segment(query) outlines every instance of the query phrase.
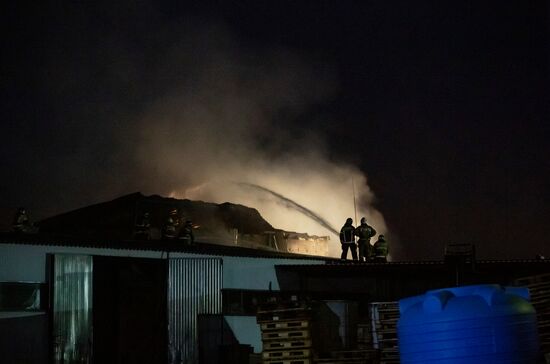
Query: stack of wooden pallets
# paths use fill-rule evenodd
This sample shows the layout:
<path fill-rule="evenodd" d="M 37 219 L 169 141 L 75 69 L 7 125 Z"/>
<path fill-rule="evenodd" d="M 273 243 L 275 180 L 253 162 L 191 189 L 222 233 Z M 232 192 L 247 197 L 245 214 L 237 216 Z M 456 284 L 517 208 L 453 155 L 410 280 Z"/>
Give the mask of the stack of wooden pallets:
<path fill-rule="evenodd" d="M 295 303 L 286 305 L 280 304 L 265 305 L 259 308 L 257 315 L 257 322 L 259 323 L 262 333 L 263 350 L 262 355 L 264 364 L 312 364 L 311 315 L 311 309 L 304 304 Z"/>
<path fill-rule="evenodd" d="M 357 323 L 357 348 L 360 350 L 369 350 L 374 348 L 373 343 L 373 337 L 372 326 L 370 322 L 366 323 Z"/>
<path fill-rule="evenodd" d="M 399 363 L 399 357 L 397 331 L 397 322 L 399 318 L 399 309 L 398 302 L 376 302 L 370 304 L 370 309 L 374 347 L 378 347 L 380 354 L 380 364 L 392 364 Z"/>
<path fill-rule="evenodd" d="M 319 359 L 315 360 L 315 363 L 322 364 L 365 364 L 378 363 L 378 351 L 373 349 L 368 350 L 341 351 L 335 351 L 331 353 L 331 358 L 327 358 Z"/>
<path fill-rule="evenodd" d="M 541 350 L 545 354 L 547 362 L 550 362 L 550 274 L 542 274 L 518 279 L 514 281 L 514 285 L 528 287 L 530 292 L 531 302 L 537 313 L 537 320 Z"/>

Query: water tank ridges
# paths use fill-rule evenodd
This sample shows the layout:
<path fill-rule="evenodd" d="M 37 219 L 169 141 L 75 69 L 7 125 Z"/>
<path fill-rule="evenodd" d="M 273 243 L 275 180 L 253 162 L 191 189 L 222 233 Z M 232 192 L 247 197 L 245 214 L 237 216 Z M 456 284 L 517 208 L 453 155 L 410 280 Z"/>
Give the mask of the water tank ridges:
<path fill-rule="evenodd" d="M 498 285 L 478 285 L 429 291 L 423 295 L 404 299 L 399 302 L 401 315 L 398 324 L 398 338 L 401 363 L 431 363 L 450 364 L 481 363 L 486 364 L 495 363 L 536 363 L 539 350 L 535 310 L 529 301 L 529 294 L 526 288 L 511 287 L 503 288 Z"/>

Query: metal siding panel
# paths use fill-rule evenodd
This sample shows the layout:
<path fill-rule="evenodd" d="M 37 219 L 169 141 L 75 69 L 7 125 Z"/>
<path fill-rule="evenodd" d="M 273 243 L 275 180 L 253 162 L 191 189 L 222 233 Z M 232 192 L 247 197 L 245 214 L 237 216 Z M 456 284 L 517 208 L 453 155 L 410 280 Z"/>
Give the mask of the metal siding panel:
<path fill-rule="evenodd" d="M 198 363 L 198 324 L 197 315 L 202 314 L 221 314 L 221 292 L 223 279 L 221 266 L 222 260 L 218 258 L 172 258 L 169 262 L 168 306 L 169 326 L 169 336 L 171 352 L 173 363 Z"/>
<path fill-rule="evenodd" d="M 91 357 L 91 349 L 90 345 L 92 337 L 91 329 L 92 325 L 92 281 L 93 261 L 91 256 L 63 255 L 56 255 L 54 261 L 53 329 L 54 340 L 58 346 L 54 352 L 54 363 L 75 363 L 88 362 Z"/>

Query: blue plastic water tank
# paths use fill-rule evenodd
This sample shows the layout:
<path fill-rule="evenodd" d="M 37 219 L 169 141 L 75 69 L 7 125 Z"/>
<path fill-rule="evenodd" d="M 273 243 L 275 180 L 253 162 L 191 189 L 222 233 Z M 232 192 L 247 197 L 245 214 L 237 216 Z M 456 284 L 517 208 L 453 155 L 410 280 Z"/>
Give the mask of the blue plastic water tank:
<path fill-rule="evenodd" d="M 509 287 L 503 288 L 498 285 L 477 285 L 429 291 L 423 295 L 400 300 L 400 318 L 398 322 L 398 341 L 401 363 L 437 363 L 441 364 L 490 363 L 536 363 L 539 349 L 536 317 L 534 308 L 529 302 L 529 292 L 527 288 Z"/>

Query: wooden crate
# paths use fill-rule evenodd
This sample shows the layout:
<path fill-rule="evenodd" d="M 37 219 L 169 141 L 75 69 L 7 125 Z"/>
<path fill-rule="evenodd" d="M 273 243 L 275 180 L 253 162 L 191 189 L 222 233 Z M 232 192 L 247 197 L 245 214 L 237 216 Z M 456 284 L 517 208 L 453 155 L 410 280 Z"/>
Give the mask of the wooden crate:
<path fill-rule="evenodd" d="M 342 359 L 366 359 L 364 360 L 376 358 L 378 355 L 378 351 L 376 350 L 347 350 L 345 351 L 335 351 L 331 353 L 331 357 L 333 358 Z"/>
<path fill-rule="evenodd" d="M 373 324 L 373 332 L 374 340 L 380 352 L 380 364 L 392 364 L 399 363 L 398 339 L 397 332 L 397 324 L 400 315 L 398 303 L 396 302 L 390 302 L 386 303 L 372 303 L 370 307 L 371 320 Z"/>
<path fill-rule="evenodd" d="M 257 313 L 257 321 L 259 324 L 262 332 L 263 350 L 262 354 L 263 362 L 269 364 L 311 364 L 312 355 L 311 324 L 311 315 L 312 311 L 308 304 L 300 302 L 276 302 L 260 306 Z"/>
<path fill-rule="evenodd" d="M 301 349 L 279 350 L 274 350 L 266 351 L 264 350 L 262 355 L 264 360 L 285 359 L 310 358 L 312 354 L 311 350 L 306 348 Z"/>
<path fill-rule="evenodd" d="M 393 364 L 398 363 L 400 362 L 399 351 L 397 347 L 393 347 L 395 348 L 382 349 L 380 352 L 380 364 Z"/>
<path fill-rule="evenodd" d="M 267 341 L 263 342 L 263 347 L 265 351 L 270 350 L 291 349 L 304 348 L 308 348 L 312 346 L 312 341 L 309 339 L 300 339 L 302 340 L 279 341 Z"/>
<path fill-rule="evenodd" d="M 357 324 L 357 350 L 374 350 L 373 341 L 372 323 L 366 323 L 364 324 Z"/>
<path fill-rule="evenodd" d="M 516 279 L 513 283 L 516 285 L 524 286 L 550 282 L 550 274 L 542 274 L 540 275 L 539 275 L 524 277 Z"/>
<path fill-rule="evenodd" d="M 355 363 L 359 364 L 372 363 L 376 363 L 379 355 L 378 350 L 371 349 L 369 350 L 361 350 L 339 351 L 333 351 L 330 358 L 320 358 L 315 360 L 315 363 L 334 364 L 340 364 Z"/>
<path fill-rule="evenodd" d="M 264 360 L 263 363 L 266 364 L 311 364 L 313 363 L 311 358 L 299 358 L 295 359 L 282 359 Z"/>
<path fill-rule="evenodd" d="M 543 274 L 539 275 L 516 279 L 513 283 L 515 285 L 524 286 L 528 288 L 530 293 L 531 303 L 534 307 L 537 313 L 537 322 L 540 344 L 542 353 L 550 353 L 550 274 Z"/>
<path fill-rule="evenodd" d="M 359 364 L 372 363 L 372 361 L 365 361 L 365 359 L 344 359 L 328 358 L 324 358 L 322 359 L 318 359 L 314 360 L 314 363 L 325 364 Z"/>
<path fill-rule="evenodd" d="M 310 337 L 310 333 L 308 329 L 302 330 L 280 331 L 272 331 L 262 332 L 262 341 L 276 340 L 280 341 L 283 340 L 287 340 L 306 339 Z"/>
<path fill-rule="evenodd" d="M 377 331 L 377 335 L 379 343 L 380 341 L 389 340 L 393 340 L 397 341 L 397 332 L 394 328 L 394 330 L 388 329 L 384 329 L 386 330 L 381 330 Z"/>
<path fill-rule="evenodd" d="M 276 320 L 274 321 L 269 321 L 261 323 L 260 327 L 262 331 L 283 330 L 301 329 L 305 329 L 309 328 L 310 324 L 309 320 L 284 320 L 282 321 Z"/>

